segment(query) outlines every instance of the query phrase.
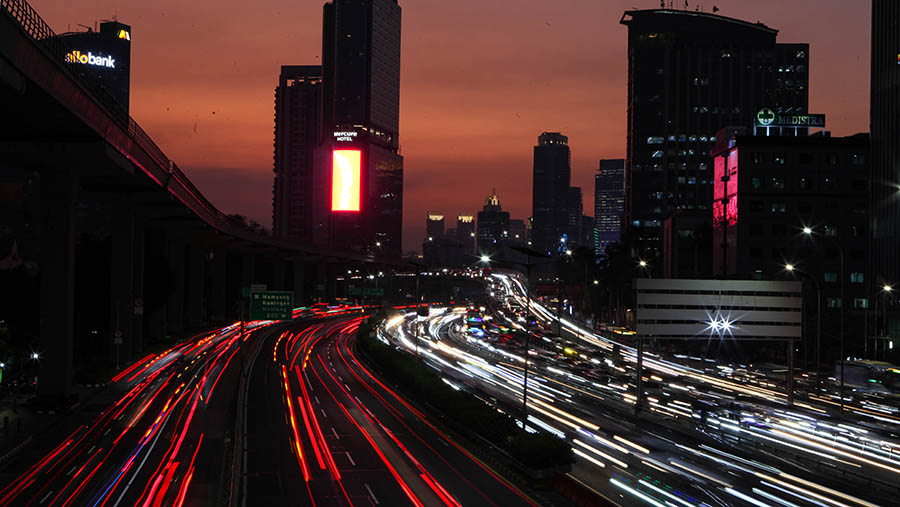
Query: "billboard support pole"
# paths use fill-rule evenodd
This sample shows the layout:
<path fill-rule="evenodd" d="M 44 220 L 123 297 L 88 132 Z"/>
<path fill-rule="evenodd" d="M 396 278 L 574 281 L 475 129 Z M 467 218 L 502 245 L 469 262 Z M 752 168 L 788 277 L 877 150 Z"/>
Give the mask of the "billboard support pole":
<path fill-rule="evenodd" d="M 787 342 L 788 348 L 787 354 L 788 352 L 787 384 L 788 406 L 793 406 L 794 402 L 794 340 L 788 338 Z"/>

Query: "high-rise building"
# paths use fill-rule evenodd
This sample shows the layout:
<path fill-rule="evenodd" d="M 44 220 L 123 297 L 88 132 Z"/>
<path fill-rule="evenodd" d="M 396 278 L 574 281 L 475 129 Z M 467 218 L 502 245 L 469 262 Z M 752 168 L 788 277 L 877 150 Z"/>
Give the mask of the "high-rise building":
<path fill-rule="evenodd" d="M 595 252 L 598 258 L 604 254 L 607 246 L 612 243 L 620 241 L 622 223 L 624 211 L 624 179 L 625 159 L 606 159 L 600 161 L 595 180 L 594 218 L 596 231 L 594 244 Z"/>
<path fill-rule="evenodd" d="M 809 44 L 776 44 L 777 31 L 761 23 L 753 23 L 708 13 L 683 10 L 655 9 L 626 11 L 621 21 L 628 29 L 627 156 L 625 171 L 625 227 L 634 230 L 637 253 L 646 259 L 660 255 L 663 220 L 679 210 L 711 210 L 713 184 L 710 151 L 720 128 L 732 125 L 750 125 L 757 112 L 765 107 L 778 114 L 806 113 L 808 104 Z"/>
<path fill-rule="evenodd" d="M 317 238 L 333 247 L 368 253 L 399 256 L 401 251 L 402 218 L 403 159 L 399 152 L 399 116 L 401 9 L 396 0 L 335 0 L 323 6 L 323 82 L 322 141 L 316 153 L 316 177 L 315 192 L 322 200 L 316 215 Z M 355 194 L 349 209 L 329 203 L 328 196 Z"/>
<path fill-rule="evenodd" d="M 502 210 L 499 197 L 494 189 L 491 195 L 486 198 L 483 210 L 478 212 L 477 217 L 477 248 L 479 254 L 485 254 L 489 255 L 499 250 L 503 245 L 505 237 L 504 232 L 508 235 L 510 223 L 509 213 Z"/>
<path fill-rule="evenodd" d="M 460 244 L 463 245 L 463 251 L 467 254 L 475 254 L 475 217 L 472 215 L 459 214 L 457 219 L 456 234 L 457 239 Z"/>
<path fill-rule="evenodd" d="M 79 73 L 83 72 L 94 77 L 115 102 L 120 106 L 126 115 L 129 113 L 130 93 L 131 26 L 116 21 L 104 21 L 100 23 L 99 31 L 92 30 L 60 34 L 57 38 L 65 45 L 66 52 L 64 58 L 64 62 L 75 67 Z"/>
<path fill-rule="evenodd" d="M 426 220 L 426 237 L 431 238 L 436 238 L 443 237 L 445 233 L 444 215 L 439 213 L 432 212 L 428 212 Z"/>
<path fill-rule="evenodd" d="M 278 85 L 275 91 L 274 168 L 275 177 L 273 192 L 273 234 L 276 238 L 294 241 L 311 241 L 313 233 L 313 207 L 316 200 L 313 191 L 314 151 L 318 145 L 321 128 L 320 121 L 322 74 L 320 66 L 282 66 Z"/>
<path fill-rule="evenodd" d="M 876 283 L 900 284 L 900 200 L 897 195 L 900 184 L 900 2 L 893 0 L 872 0 L 870 120 L 872 151 L 871 238 L 871 264 Z M 897 334 L 898 330 L 892 329 L 892 334 Z"/>
<path fill-rule="evenodd" d="M 574 247 L 581 244 L 582 234 L 583 200 L 583 196 L 581 187 L 570 187 L 568 193 L 567 204 L 568 220 L 567 218 L 566 242 L 570 248 Z"/>
<path fill-rule="evenodd" d="M 557 132 L 543 132 L 538 139 L 538 145 L 534 147 L 533 162 L 533 180 L 532 247 L 539 252 L 557 253 L 561 238 L 567 235 L 569 224 L 568 202 L 571 176 L 570 153 L 567 137 Z"/>
<path fill-rule="evenodd" d="M 508 243 L 525 245 L 527 241 L 527 232 L 525 220 L 519 219 L 511 219 L 509 226 L 509 234 L 507 235 Z"/>

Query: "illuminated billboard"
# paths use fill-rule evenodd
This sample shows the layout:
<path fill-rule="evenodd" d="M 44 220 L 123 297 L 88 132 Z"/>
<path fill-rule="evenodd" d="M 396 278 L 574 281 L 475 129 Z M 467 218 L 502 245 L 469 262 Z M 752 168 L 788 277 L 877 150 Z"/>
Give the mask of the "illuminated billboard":
<path fill-rule="evenodd" d="M 360 212 L 360 204 L 361 151 L 356 149 L 342 149 L 333 151 L 332 188 L 332 211 L 347 211 Z"/>

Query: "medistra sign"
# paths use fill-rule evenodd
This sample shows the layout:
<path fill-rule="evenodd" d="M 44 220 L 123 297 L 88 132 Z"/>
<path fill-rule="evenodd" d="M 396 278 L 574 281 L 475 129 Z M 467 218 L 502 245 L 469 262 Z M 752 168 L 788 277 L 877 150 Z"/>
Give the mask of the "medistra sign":
<path fill-rule="evenodd" d="M 82 52 L 79 50 L 75 50 L 66 54 L 65 61 L 69 63 L 77 63 L 115 69 L 115 59 L 110 56 L 95 55 L 90 52 Z"/>

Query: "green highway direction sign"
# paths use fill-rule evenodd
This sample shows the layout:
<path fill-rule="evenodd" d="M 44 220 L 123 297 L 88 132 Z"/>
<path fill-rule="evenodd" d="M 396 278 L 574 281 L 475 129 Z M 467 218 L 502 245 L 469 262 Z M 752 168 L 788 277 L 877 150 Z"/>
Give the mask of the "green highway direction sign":
<path fill-rule="evenodd" d="M 271 291 L 257 292 L 253 291 L 250 296 L 251 302 L 251 307 L 250 320 L 291 320 L 293 307 L 293 292 L 289 291 Z"/>
<path fill-rule="evenodd" d="M 363 288 L 352 286 L 348 286 L 348 296 L 384 296 L 384 288 L 366 288 L 363 292 Z M 362 293 L 365 292 L 365 294 Z"/>

